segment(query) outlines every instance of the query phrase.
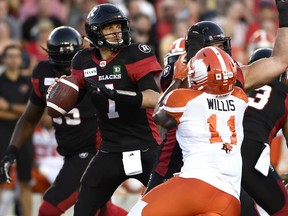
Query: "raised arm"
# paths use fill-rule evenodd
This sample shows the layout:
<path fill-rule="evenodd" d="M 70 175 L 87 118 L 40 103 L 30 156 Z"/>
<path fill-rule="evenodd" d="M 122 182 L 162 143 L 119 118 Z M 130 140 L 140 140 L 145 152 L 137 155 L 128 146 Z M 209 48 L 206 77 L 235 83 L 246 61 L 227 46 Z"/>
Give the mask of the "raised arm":
<path fill-rule="evenodd" d="M 247 91 L 259 87 L 268 83 L 279 76 L 285 71 L 288 66 L 288 51 L 287 53 L 288 47 L 288 1 L 276 0 L 276 3 L 279 15 L 279 27 L 276 38 L 274 46 L 272 55 L 270 58 L 262 59 L 253 63 L 250 65 L 242 66 L 241 69 L 242 69 L 245 82 L 244 83 L 244 89 Z"/>

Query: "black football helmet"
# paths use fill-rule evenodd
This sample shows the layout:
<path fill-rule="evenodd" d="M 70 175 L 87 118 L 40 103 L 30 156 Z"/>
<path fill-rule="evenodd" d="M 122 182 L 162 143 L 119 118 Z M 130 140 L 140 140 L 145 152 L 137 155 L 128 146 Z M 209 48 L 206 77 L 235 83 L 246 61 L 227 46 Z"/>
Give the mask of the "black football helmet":
<path fill-rule="evenodd" d="M 270 48 L 257 48 L 250 57 L 248 63 L 248 65 L 260 59 L 265 58 L 269 58 L 272 54 L 272 49 Z M 288 72 L 286 71 L 285 71 L 278 77 L 278 81 L 279 81 L 285 84 L 288 84 Z"/>
<path fill-rule="evenodd" d="M 89 13 L 86 20 L 85 27 L 85 31 L 88 37 L 90 43 L 94 46 L 99 48 L 102 47 L 107 47 L 112 50 L 116 50 L 124 46 L 129 46 L 131 42 L 130 29 L 130 23 L 128 19 L 120 9 L 112 4 L 101 4 L 95 6 Z M 105 35 L 101 34 L 101 29 L 107 25 L 113 23 L 120 23 L 122 27 L 122 39 L 117 42 L 109 42 L 105 39 Z"/>
<path fill-rule="evenodd" d="M 270 48 L 259 48 L 257 49 L 256 49 L 250 57 L 248 63 L 248 65 L 260 59 L 265 58 L 269 58 L 272 54 L 272 49 Z"/>
<path fill-rule="evenodd" d="M 211 21 L 200 21 L 190 27 L 186 36 L 186 40 L 185 44 L 186 50 L 188 50 L 189 42 L 193 44 L 193 41 L 189 41 L 189 35 L 193 32 L 197 32 L 203 35 L 204 37 L 204 47 L 213 45 L 214 43 L 221 42 L 223 43 L 224 49 L 230 56 L 232 55 L 231 50 L 231 39 L 230 37 L 226 37 L 222 28 L 217 24 Z"/>
<path fill-rule="evenodd" d="M 62 26 L 55 28 L 50 34 L 47 41 L 47 47 L 46 51 L 48 52 L 49 61 L 59 70 L 66 70 L 70 68 L 71 61 L 74 56 L 77 52 L 83 48 L 83 43 L 82 38 L 79 32 L 73 28 L 68 26 Z"/>

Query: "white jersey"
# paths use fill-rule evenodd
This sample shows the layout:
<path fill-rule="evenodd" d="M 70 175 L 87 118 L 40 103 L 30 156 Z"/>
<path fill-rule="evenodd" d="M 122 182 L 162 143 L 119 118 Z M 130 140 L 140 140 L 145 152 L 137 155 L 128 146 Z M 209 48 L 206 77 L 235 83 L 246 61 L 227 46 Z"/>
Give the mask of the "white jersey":
<path fill-rule="evenodd" d="M 47 179 L 50 183 L 53 183 L 60 170 L 61 169 L 64 162 L 63 157 L 64 156 L 59 155 L 57 151 L 57 142 L 55 137 L 55 133 L 54 129 L 49 130 L 43 127 L 38 127 L 35 131 L 33 135 L 33 141 L 35 152 L 35 159 L 36 163 L 38 166 L 39 172 L 43 174 Z"/>
<path fill-rule="evenodd" d="M 190 89 L 178 89 L 171 92 L 165 99 L 163 109 L 177 120 L 178 124 L 176 135 L 177 140 L 182 150 L 184 164 L 181 170 L 180 176 L 186 178 L 195 178 L 206 182 L 234 196 L 239 199 L 241 183 L 242 164 L 241 151 L 240 151 L 243 138 L 243 127 L 242 123 L 245 110 L 247 106 L 247 97 L 242 89 L 236 87 L 231 95 L 223 96 L 217 96 L 203 92 Z"/>

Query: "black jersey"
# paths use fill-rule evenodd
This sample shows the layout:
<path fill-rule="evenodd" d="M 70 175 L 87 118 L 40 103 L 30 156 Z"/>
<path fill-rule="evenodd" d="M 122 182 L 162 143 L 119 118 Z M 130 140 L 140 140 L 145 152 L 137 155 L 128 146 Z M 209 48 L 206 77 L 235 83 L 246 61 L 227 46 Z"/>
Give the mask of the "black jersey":
<path fill-rule="evenodd" d="M 85 151 L 96 152 L 97 124 L 97 115 L 93 105 L 90 98 L 85 96 L 83 100 L 74 108 L 67 114 L 57 118 L 52 118 L 55 131 L 56 138 L 58 145 L 57 149 L 60 154 L 65 156 L 71 154 L 76 153 L 87 152 Z M 46 96 L 48 87 L 55 81 L 55 78 L 60 76 L 60 74 L 56 72 L 51 64 L 47 61 L 42 61 L 34 68 L 32 76 L 33 90 L 30 98 L 31 102 L 39 106 L 46 107 Z"/>
<path fill-rule="evenodd" d="M 0 97 L 4 98 L 7 101 L 12 104 L 14 103 L 17 104 L 26 104 L 29 98 L 29 96 L 31 89 L 31 84 L 30 77 L 22 76 L 20 75 L 18 79 L 14 81 L 9 80 L 4 72 L 0 77 Z M 9 144 L 9 142 L 15 126 L 18 120 L 18 118 L 16 119 L 11 119 L 7 120 L 3 119 L 0 120 L 0 135 L 1 139 L 0 150 L 0 155 L 2 154 Z"/>
<path fill-rule="evenodd" d="M 115 57 L 105 61 L 101 60 L 98 49 L 92 48 L 84 49 L 74 56 L 72 63 L 72 75 L 77 76 L 80 87 L 85 88 L 84 78 L 88 77 L 97 80 L 111 88 L 122 90 L 137 91 L 137 92 L 145 90 L 150 87 L 144 87 L 137 85 L 138 81 L 149 73 L 161 73 L 161 67 L 150 47 L 146 45 L 138 44 L 133 44 L 129 46 L 121 49 L 117 53 Z M 152 118 L 153 109 L 146 109 L 136 108 L 126 103 L 116 102 L 100 95 L 92 98 L 99 114 L 99 124 L 102 140 L 101 149 L 105 151 L 118 152 L 142 149 L 158 145 L 161 141 L 158 129 Z"/>
<path fill-rule="evenodd" d="M 288 106 L 288 86 L 276 80 L 271 83 L 254 90 L 249 93 L 249 105 L 245 113 L 243 122 L 244 128 L 245 138 L 247 138 L 270 144 L 272 140 L 280 129 L 281 129 L 287 118 Z"/>

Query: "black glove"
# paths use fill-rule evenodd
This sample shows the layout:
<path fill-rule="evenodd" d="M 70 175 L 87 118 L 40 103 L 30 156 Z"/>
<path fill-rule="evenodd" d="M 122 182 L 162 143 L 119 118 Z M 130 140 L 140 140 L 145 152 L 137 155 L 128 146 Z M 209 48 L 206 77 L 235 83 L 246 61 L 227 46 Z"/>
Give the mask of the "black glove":
<path fill-rule="evenodd" d="M 204 33 L 205 29 L 202 28 L 197 25 L 193 25 L 189 30 L 187 36 L 186 35 L 185 47 L 187 54 L 186 58 L 188 62 L 198 51 L 204 47 Z"/>
<path fill-rule="evenodd" d="M 275 0 L 278 12 L 280 13 L 278 15 L 279 19 L 279 27 L 288 27 L 288 0 Z"/>
<path fill-rule="evenodd" d="M 104 84 L 91 78 L 85 78 L 85 84 L 88 91 L 91 95 L 103 95 L 110 99 L 115 100 L 116 90 L 107 88 Z"/>
<path fill-rule="evenodd" d="M 88 91 L 92 96 L 95 95 L 103 95 L 109 99 L 123 103 L 125 103 L 135 107 L 140 108 L 142 104 L 142 102 L 143 96 L 141 92 L 137 92 L 124 90 L 119 90 L 107 88 L 105 85 L 98 81 L 94 80 L 90 78 L 85 78 L 85 84 Z"/>
<path fill-rule="evenodd" d="M 15 146 L 11 145 L 10 145 L 5 153 L 1 159 L 0 164 L 0 182 L 2 182 L 11 183 L 12 179 L 9 175 L 10 168 L 12 164 L 16 162 L 17 149 Z"/>

